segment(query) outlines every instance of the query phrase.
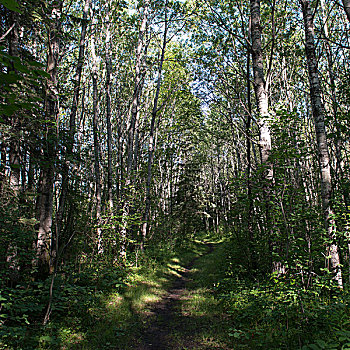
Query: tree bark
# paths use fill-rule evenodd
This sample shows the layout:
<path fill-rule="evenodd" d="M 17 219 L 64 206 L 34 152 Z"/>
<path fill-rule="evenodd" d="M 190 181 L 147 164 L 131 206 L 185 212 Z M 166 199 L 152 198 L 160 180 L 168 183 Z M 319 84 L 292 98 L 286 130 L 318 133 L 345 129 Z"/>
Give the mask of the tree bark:
<path fill-rule="evenodd" d="M 149 12 L 150 0 L 145 0 L 143 8 L 143 16 L 139 31 L 136 53 L 135 78 L 134 89 L 131 107 L 131 114 L 127 132 L 127 158 L 125 179 L 122 188 L 123 205 L 122 210 L 122 220 L 120 236 L 120 250 L 119 254 L 124 262 L 126 258 L 126 244 L 127 234 L 128 218 L 131 210 L 130 203 L 131 199 L 129 193 L 132 182 L 132 174 L 134 166 L 134 150 L 135 132 L 139 111 L 139 101 L 144 81 L 142 77 L 143 72 L 142 71 L 143 58 L 146 54 L 148 46 L 145 42 L 144 38 L 146 34 Z"/>
<path fill-rule="evenodd" d="M 251 161 L 251 129 L 252 111 L 251 96 L 250 67 L 250 59 L 251 53 L 248 49 L 247 56 L 247 69 L 246 73 L 247 87 L 247 105 L 248 109 L 246 123 L 245 121 L 246 133 L 246 149 L 247 167 L 246 171 L 247 181 L 248 212 L 247 213 L 247 225 L 250 250 L 250 263 L 254 271 L 257 267 L 257 263 L 255 251 L 255 245 L 253 225 L 252 218 L 253 220 L 253 199 L 252 194 L 251 171 L 252 166 Z"/>
<path fill-rule="evenodd" d="M 9 155 L 10 167 L 11 171 L 10 174 L 10 186 L 13 191 L 15 196 L 18 197 L 20 189 L 20 157 L 21 159 L 20 150 L 20 137 L 19 132 L 20 122 L 18 116 L 14 115 L 11 119 L 11 136 L 9 142 Z M 11 24 L 13 28 L 9 36 L 9 55 L 15 57 L 19 57 L 19 52 L 18 48 L 19 44 L 19 40 L 18 25 L 17 14 L 11 12 L 10 14 Z M 15 72 L 15 67 L 11 67 L 8 72 Z"/>
<path fill-rule="evenodd" d="M 271 136 L 267 121 L 269 114 L 268 92 L 266 88 L 266 83 L 264 75 L 263 58 L 261 37 L 262 33 L 260 13 L 260 0 L 250 0 L 251 16 L 251 29 L 252 45 L 251 49 L 252 53 L 253 70 L 254 78 L 254 87 L 257 104 L 259 115 L 258 123 L 260 131 L 260 144 L 262 160 L 263 165 L 266 167 L 265 179 L 271 181 L 273 178 L 273 170 L 271 165 L 269 162 L 269 156 L 271 149 Z"/>
<path fill-rule="evenodd" d="M 79 44 L 79 53 L 76 70 L 75 77 L 73 81 L 74 86 L 73 93 L 72 107 L 71 108 L 69 123 L 69 134 L 66 153 L 62 171 L 62 182 L 61 193 L 59 201 L 59 206 L 56 219 L 56 228 L 57 226 L 56 240 L 58 240 L 62 231 L 63 223 L 63 217 L 69 185 L 69 173 L 70 163 L 73 156 L 73 149 L 76 130 L 76 116 L 79 102 L 81 79 L 85 56 L 85 40 L 88 23 L 88 14 L 91 0 L 86 0 L 83 11 L 83 19 L 81 28 L 81 32 Z"/>
<path fill-rule="evenodd" d="M 267 92 L 263 63 L 262 40 L 261 41 L 262 33 L 260 7 L 260 0 L 250 0 L 251 22 L 251 45 L 252 61 L 254 80 L 254 88 L 258 111 L 259 114 L 258 119 L 261 159 L 262 165 L 264 168 L 263 182 L 263 187 L 265 206 L 266 230 L 270 232 L 268 237 L 270 250 L 271 262 L 271 267 L 273 271 L 279 270 L 279 263 L 274 261 L 272 257 L 275 243 L 274 245 L 271 232 L 271 215 L 270 211 L 271 191 L 271 187 L 273 179 L 273 170 L 272 165 L 269 160 L 269 156 L 271 151 L 271 137 L 268 123 L 269 111 L 268 90 Z"/>
<path fill-rule="evenodd" d="M 322 14 L 323 24 L 323 33 L 325 37 L 324 43 L 326 50 L 326 54 L 328 66 L 329 85 L 331 92 L 331 99 L 332 101 L 331 106 L 333 114 L 334 125 L 335 129 L 336 137 L 334 141 L 336 162 L 334 182 L 335 187 L 337 184 L 341 189 L 346 207 L 348 207 L 350 202 L 349 197 L 349 193 L 344 187 L 342 183 L 346 176 L 343 170 L 342 153 L 341 149 L 342 149 L 341 135 L 338 116 L 338 108 L 339 104 L 336 87 L 336 81 L 333 64 L 334 60 L 332 51 L 331 46 L 328 39 L 329 37 L 329 33 L 325 8 L 324 0 L 320 0 Z M 350 0 L 349 2 L 349 8 L 350 6 Z"/>
<path fill-rule="evenodd" d="M 144 39 L 147 27 L 149 10 L 150 0 L 145 0 L 143 11 L 143 16 L 139 32 L 138 43 L 136 51 L 135 79 L 135 83 L 131 108 L 131 115 L 130 122 L 128 130 L 128 140 L 127 149 L 128 153 L 127 164 L 127 176 L 129 177 L 133 167 L 133 158 L 135 129 L 139 110 L 139 102 L 140 96 L 142 89 L 143 84 L 142 73 L 142 64 L 143 58 L 145 54 L 145 47 L 146 47 Z"/>
<path fill-rule="evenodd" d="M 162 70 L 164 59 L 167 42 L 168 23 L 167 14 L 167 10 L 168 0 L 166 0 L 165 7 L 164 29 L 163 38 L 163 42 L 161 51 L 161 55 L 158 68 L 158 74 L 156 91 L 153 104 L 151 121 L 149 142 L 148 151 L 147 183 L 146 184 L 146 198 L 145 209 L 143 217 L 142 232 L 142 242 L 141 246 L 142 250 L 146 238 L 147 232 L 147 227 L 151 202 L 151 194 L 152 172 L 152 168 L 154 155 L 155 145 L 155 140 L 154 136 L 155 130 L 155 123 L 157 115 L 158 109 L 158 103 L 161 84 L 162 78 Z"/>
<path fill-rule="evenodd" d="M 98 131 L 98 121 L 99 117 L 98 106 L 98 89 L 97 80 L 98 76 L 97 59 L 95 49 L 94 37 L 91 44 L 92 59 L 93 61 L 92 71 L 93 91 L 93 129 L 94 151 L 94 161 L 95 183 L 96 216 L 97 236 L 98 253 L 103 254 L 102 235 L 102 230 L 100 226 L 101 222 L 101 186 L 100 165 L 100 161 Z"/>
<path fill-rule="evenodd" d="M 318 154 L 321 182 L 321 192 L 323 213 L 326 230 L 331 243 L 328 247 L 327 256 L 330 256 L 330 266 L 335 280 L 340 288 L 343 285 L 337 241 L 336 240 L 336 232 L 334 216 L 331 206 L 332 184 L 332 180 L 330 168 L 330 161 L 324 117 L 324 108 L 321 96 L 321 86 L 318 74 L 318 65 L 315 51 L 314 34 L 314 29 L 313 16 L 309 0 L 300 0 L 303 14 L 305 33 L 305 47 L 307 59 L 310 88 L 310 95 L 317 142 Z"/>
<path fill-rule="evenodd" d="M 10 168 L 9 181 L 11 192 L 11 198 L 18 210 L 21 211 L 20 199 L 21 179 L 21 155 L 20 148 L 21 144 L 20 137 L 20 119 L 19 115 L 15 114 L 10 118 L 11 130 L 8 142 L 9 152 L 9 162 Z M 8 245 L 6 259 L 7 264 L 10 271 L 9 278 L 10 276 L 11 283 L 16 283 L 19 277 L 20 264 L 18 258 L 17 236 L 15 234 Z M 9 55 L 16 58 L 20 56 L 19 51 L 18 18 L 16 13 L 10 12 L 9 17 L 10 21 L 9 25 L 12 29 L 9 36 Z M 14 65 L 11 65 L 8 70 L 8 74 L 11 74 L 16 71 Z M 6 162 L 6 143 L 4 148 L 5 164 Z"/>
<path fill-rule="evenodd" d="M 52 269 L 52 258 L 51 254 L 52 238 L 53 190 L 55 168 L 54 167 L 55 158 L 56 154 L 57 126 L 59 112 L 57 82 L 57 74 L 59 54 L 60 33 L 62 6 L 62 1 L 52 1 L 51 17 L 49 26 L 48 41 L 47 71 L 50 76 L 47 80 L 45 106 L 45 113 L 47 121 L 44 126 L 45 138 L 44 146 L 42 152 L 43 157 L 42 161 L 40 179 L 40 184 L 38 200 L 38 212 L 39 226 L 36 247 L 36 263 L 39 269 L 39 274 L 44 275 Z"/>
<path fill-rule="evenodd" d="M 106 111 L 107 133 L 107 155 L 108 159 L 107 180 L 108 205 L 111 213 L 113 210 L 113 199 L 112 176 L 112 137 L 111 114 L 111 78 L 112 64 L 110 55 L 111 43 L 111 36 L 109 23 L 110 17 L 108 13 L 107 19 L 106 42 Z"/>

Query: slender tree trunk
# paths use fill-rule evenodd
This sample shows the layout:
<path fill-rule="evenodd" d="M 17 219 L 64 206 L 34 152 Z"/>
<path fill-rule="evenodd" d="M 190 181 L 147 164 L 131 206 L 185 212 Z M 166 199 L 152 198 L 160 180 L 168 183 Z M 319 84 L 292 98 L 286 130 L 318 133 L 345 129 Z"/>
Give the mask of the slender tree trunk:
<path fill-rule="evenodd" d="M 252 194 L 251 171 L 251 120 L 252 114 L 251 93 L 250 70 L 250 59 L 251 53 L 248 49 L 247 56 L 247 70 L 246 74 L 247 86 L 247 100 L 248 110 L 246 122 L 245 124 L 246 128 L 246 146 L 247 168 L 246 172 L 247 174 L 247 188 L 248 204 L 247 223 L 248 233 L 250 245 L 250 263 L 254 271 L 257 267 L 257 264 L 255 250 L 255 244 L 253 226 L 252 217 L 253 219 L 253 199 Z"/>
<path fill-rule="evenodd" d="M 141 25 L 139 31 L 138 42 L 136 52 L 135 79 L 134 89 L 131 107 L 131 115 L 127 133 L 127 156 L 126 171 L 124 185 L 122 188 L 123 197 L 122 218 L 120 237 L 120 250 L 119 255 L 125 262 L 126 256 L 126 243 L 127 235 L 128 217 L 130 213 L 131 199 L 129 193 L 132 182 L 132 173 L 134 168 L 135 132 L 139 111 L 139 103 L 144 81 L 142 75 L 142 69 L 143 59 L 146 54 L 148 45 L 145 42 L 145 37 L 147 29 L 150 1 L 151 0 L 145 0 L 143 8 L 143 15 Z"/>
<path fill-rule="evenodd" d="M 139 110 L 139 104 L 140 94 L 142 90 L 143 81 L 142 76 L 142 64 L 143 58 L 145 54 L 145 36 L 147 27 L 149 10 L 150 0 L 145 0 L 143 11 L 143 17 L 139 32 L 138 43 L 136 53 L 135 78 L 135 83 L 133 96 L 131 110 L 131 117 L 129 126 L 128 131 L 128 137 L 127 152 L 128 150 L 127 169 L 128 177 L 129 177 L 133 167 L 133 158 L 135 129 Z"/>
<path fill-rule="evenodd" d="M 341 135 L 339 122 L 338 117 L 338 106 L 339 106 L 336 88 L 335 76 L 334 72 L 333 65 L 334 60 L 332 50 L 330 44 L 328 40 L 329 34 L 326 14 L 325 13 L 325 7 L 324 0 L 321 0 L 321 7 L 323 22 L 323 30 L 325 38 L 324 44 L 326 49 L 326 54 L 328 66 L 329 85 L 331 92 L 331 98 L 332 102 L 331 106 L 333 114 L 334 125 L 335 129 L 336 137 L 334 141 L 336 162 L 335 173 L 335 185 L 340 186 L 343 196 L 345 204 L 348 207 L 350 203 L 348 191 L 343 187 L 343 179 L 345 179 L 345 175 L 343 169 L 341 147 L 342 149 Z M 349 2 L 349 8 L 350 6 L 350 0 Z"/>
<path fill-rule="evenodd" d="M 40 176 L 41 180 L 40 184 L 38 202 L 38 211 L 39 225 L 37 242 L 36 247 L 36 263 L 39 268 L 39 273 L 45 275 L 52 266 L 51 252 L 53 236 L 52 235 L 53 194 L 54 174 L 54 164 L 56 153 L 57 127 L 59 111 L 58 101 L 57 80 L 57 74 L 59 54 L 60 30 L 60 21 L 62 10 L 62 1 L 53 1 L 52 6 L 48 43 L 47 70 L 50 76 L 47 81 L 45 108 L 46 119 L 49 122 L 45 124 L 45 141 L 43 151 L 43 157 Z"/>
<path fill-rule="evenodd" d="M 21 193 L 21 176 L 20 178 L 21 170 L 21 156 L 20 147 L 21 143 L 20 138 L 20 119 L 18 115 L 14 114 L 11 118 L 10 122 L 11 124 L 11 133 L 8 141 L 9 151 L 9 163 L 10 167 L 9 182 L 12 193 L 10 194 L 14 203 L 20 212 L 21 209 L 20 200 Z M 14 234 L 8 245 L 7 250 L 6 262 L 10 271 L 9 275 L 12 283 L 16 283 L 19 277 L 19 272 L 20 266 L 18 256 L 17 236 Z M 9 54 L 13 57 L 19 57 L 19 52 L 18 50 L 19 44 L 18 25 L 17 14 L 12 12 L 9 15 L 10 21 L 9 26 L 14 26 L 9 36 Z M 9 75 L 16 71 L 14 65 L 12 65 L 8 70 Z M 5 155 L 5 160 L 6 158 L 6 152 Z"/>
<path fill-rule="evenodd" d="M 167 42 L 168 21 L 167 20 L 167 10 L 168 0 L 166 0 L 165 7 L 164 31 L 163 36 L 163 42 L 159 64 L 158 69 L 158 74 L 156 91 L 153 105 L 151 123 L 148 153 L 147 183 L 146 184 L 146 197 L 145 210 L 143 215 L 142 234 L 142 243 L 141 247 L 143 250 L 143 245 L 145 241 L 147 233 L 147 227 L 151 202 L 151 193 L 152 171 L 153 160 L 154 156 L 155 142 L 154 136 L 155 130 L 155 123 L 157 115 L 158 109 L 158 103 L 161 84 L 162 78 L 162 70 L 164 59 Z"/>
<path fill-rule="evenodd" d="M 6 152 L 6 146 L 7 146 L 5 142 L 1 142 L 0 147 L 1 158 L 0 159 L 1 164 L 0 167 L 0 196 L 4 196 L 5 185 L 6 179 L 6 157 L 7 159 Z"/>
<path fill-rule="evenodd" d="M 266 230 L 270 232 L 268 237 L 270 250 L 272 268 L 274 271 L 278 269 L 278 263 L 272 260 L 272 256 L 274 245 L 271 235 L 271 210 L 270 206 L 271 196 L 271 188 L 273 177 L 273 169 L 269 159 L 271 148 L 271 136 L 267 120 L 269 116 L 269 110 L 268 92 L 266 87 L 266 83 L 264 75 L 262 43 L 261 39 L 262 33 L 260 9 L 260 0 L 250 0 L 251 20 L 251 40 L 252 44 L 251 48 L 253 68 L 255 94 L 259 116 L 258 120 L 259 130 L 260 146 L 262 166 L 264 167 L 263 185 L 265 206 L 266 226 Z"/>
<path fill-rule="evenodd" d="M 69 130 L 69 136 L 67 144 L 67 149 L 62 171 L 62 182 L 61 193 L 59 201 L 59 206 L 56 219 L 56 228 L 57 226 L 56 240 L 58 240 L 62 231 L 63 223 L 63 217 L 69 184 L 69 171 L 70 163 L 73 153 L 74 140 L 76 132 L 76 116 L 79 102 L 81 79 L 85 56 L 85 40 L 88 23 L 88 14 L 91 0 L 86 0 L 83 11 L 83 17 L 79 47 L 79 53 L 75 76 L 73 83 L 74 83 L 72 106 L 71 108 Z"/>
<path fill-rule="evenodd" d="M 258 122 L 260 130 L 260 144 L 262 160 L 263 165 L 266 167 L 265 179 L 269 181 L 273 180 L 273 170 L 269 160 L 269 156 L 271 149 L 271 137 L 269 128 L 267 122 L 269 116 L 268 107 L 269 109 L 268 100 L 268 92 L 266 89 L 266 83 L 264 75 L 263 60 L 262 45 L 261 38 L 262 32 L 260 14 L 260 0 L 250 0 L 251 14 L 251 26 L 252 46 L 251 48 L 252 54 L 254 81 L 254 87 L 256 98 L 259 115 L 259 119 Z"/>
<path fill-rule="evenodd" d="M 310 95 L 314 122 L 316 135 L 321 181 L 321 191 L 323 212 L 326 230 L 331 243 L 328 247 L 327 256 L 330 256 L 330 261 L 331 269 L 334 274 L 334 279 L 338 284 L 340 288 L 343 284 L 336 236 L 336 232 L 334 214 L 331 207 L 332 181 L 330 167 L 330 161 L 324 117 L 324 108 L 321 96 L 321 86 L 318 74 L 318 69 L 317 60 L 315 52 L 313 16 L 309 0 L 300 0 L 303 14 L 305 30 L 305 46 L 307 59 L 310 87 Z"/>
<path fill-rule="evenodd" d="M 109 23 L 107 25 L 107 35 L 106 41 L 107 45 L 106 52 L 106 110 L 107 132 L 107 149 L 108 165 L 107 184 L 108 200 L 108 204 L 110 212 L 114 211 L 113 210 L 113 200 L 112 177 L 112 138 L 111 115 L 111 76 L 112 64 L 109 51 L 110 49 L 110 40 L 111 40 L 110 36 Z"/>
<path fill-rule="evenodd" d="M 19 118 L 16 114 L 11 117 L 11 135 L 9 139 L 9 153 L 10 175 L 10 187 L 13 191 L 15 196 L 18 197 L 20 189 L 20 133 L 19 135 L 20 122 Z M 10 18 L 10 24 L 14 28 L 10 31 L 9 38 L 9 55 L 18 58 L 19 56 L 19 52 L 18 48 L 19 44 L 19 40 L 18 25 L 17 14 L 11 12 L 9 16 Z M 8 71 L 9 73 L 16 72 L 14 65 L 11 65 Z"/>
<path fill-rule="evenodd" d="M 99 119 L 98 104 L 98 87 L 97 82 L 98 76 L 97 59 L 95 49 L 95 43 L 93 38 L 91 45 L 91 48 L 93 64 L 92 70 L 93 92 L 93 129 L 94 151 L 94 161 L 95 183 L 96 214 L 97 236 L 98 251 L 99 255 L 103 253 L 102 237 L 102 231 L 100 226 L 101 222 L 101 187 L 100 164 L 100 158 L 98 132 L 98 123 Z"/>

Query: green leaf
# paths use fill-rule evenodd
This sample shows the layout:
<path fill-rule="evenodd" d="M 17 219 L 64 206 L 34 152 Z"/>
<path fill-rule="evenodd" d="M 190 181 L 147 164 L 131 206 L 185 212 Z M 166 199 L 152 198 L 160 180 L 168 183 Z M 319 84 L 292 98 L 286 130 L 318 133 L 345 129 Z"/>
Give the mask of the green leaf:
<path fill-rule="evenodd" d="M 320 347 L 322 348 L 320 349 L 325 349 L 327 345 L 325 341 L 321 340 L 316 340 L 317 345 Z"/>
<path fill-rule="evenodd" d="M 0 4 L 1 4 L 10 10 L 15 12 L 22 13 L 20 10 L 19 4 L 14 0 L 0 0 Z"/>
<path fill-rule="evenodd" d="M 6 74 L 2 73 L 1 72 L 0 77 L 2 81 L 7 83 L 9 84 L 17 82 L 19 80 L 19 76 L 15 74 Z"/>
<path fill-rule="evenodd" d="M 50 78 L 50 74 L 49 74 L 46 72 L 42 70 L 36 70 L 36 73 L 41 76 L 48 78 Z"/>
<path fill-rule="evenodd" d="M 36 61 L 30 60 L 29 59 L 28 63 L 30 66 L 37 67 L 44 67 L 44 64 L 41 63 Z"/>
<path fill-rule="evenodd" d="M 313 350 L 320 350 L 320 347 L 318 345 L 314 344 L 309 344 L 309 348 Z"/>
<path fill-rule="evenodd" d="M 52 342 L 55 340 L 51 337 L 49 336 L 41 336 L 40 339 L 40 341 L 47 342 Z"/>
<path fill-rule="evenodd" d="M 19 71 L 23 73 L 30 73 L 29 69 L 26 66 L 19 62 L 14 62 L 14 68 Z"/>
<path fill-rule="evenodd" d="M 10 116 L 17 111 L 20 107 L 16 105 L 0 105 L 0 113 L 1 113 L 7 116 Z"/>

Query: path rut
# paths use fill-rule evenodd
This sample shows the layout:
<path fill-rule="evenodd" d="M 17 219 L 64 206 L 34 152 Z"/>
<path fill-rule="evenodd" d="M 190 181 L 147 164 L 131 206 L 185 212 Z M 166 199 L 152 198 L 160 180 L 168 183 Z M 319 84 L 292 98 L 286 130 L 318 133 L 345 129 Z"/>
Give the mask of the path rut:
<path fill-rule="evenodd" d="M 184 300 L 186 292 L 186 286 L 191 279 L 191 271 L 196 260 L 201 257 L 196 257 L 185 267 L 184 271 L 180 273 L 180 276 L 176 278 L 164 297 L 151 309 L 150 316 L 152 319 L 142 331 L 142 335 L 141 344 L 134 349 L 141 350 L 172 350 L 178 349 L 172 338 L 172 334 L 175 326 L 177 331 L 182 333 L 181 327 L 185 327 L 185 323 L 177 323 L 175 322 L 177 318 L 181 319 L 186 316 L 180 315 L 178 310 L 182 300 Z M 210 254 L 214 248 L 213 244 L 208 243 L 207 245 L 209 249 L 204 255 Z M 188 348 L 191 348 L 191 344 L 188 344 Z M 186 329 L 183 329 L 185 334 Z"/>

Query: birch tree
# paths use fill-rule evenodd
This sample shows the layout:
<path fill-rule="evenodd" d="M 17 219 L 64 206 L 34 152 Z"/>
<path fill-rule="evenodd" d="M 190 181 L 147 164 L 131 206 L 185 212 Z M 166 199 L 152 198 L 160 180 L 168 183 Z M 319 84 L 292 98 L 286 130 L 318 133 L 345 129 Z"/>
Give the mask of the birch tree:
<path fill-rule="evenodd" d="M 343 286 L 338 247 L 337 242 L 335 221 L 332 206 L 332 181 L 330 165 L 330 159 L 326 134 L 325 119 L 325 115 L 323 103 L 321 96 L 322 91 L 318 71 L 318 65 L 315 51 L 315 47 L 313 15 L 309 0 L 300 0 L 303 15 L 305 32 L 305 48 L 307 60 L 310 89 L 310 96 L 316 136 L 321 183 L 321 191 L 323 214 L 327 236 L 329 243 L 327 250 L 327 258 L 330 262 L 330 267 L 333 274 L 334 272 L 334 280 L 338 283 L 339 287 Z"/>

